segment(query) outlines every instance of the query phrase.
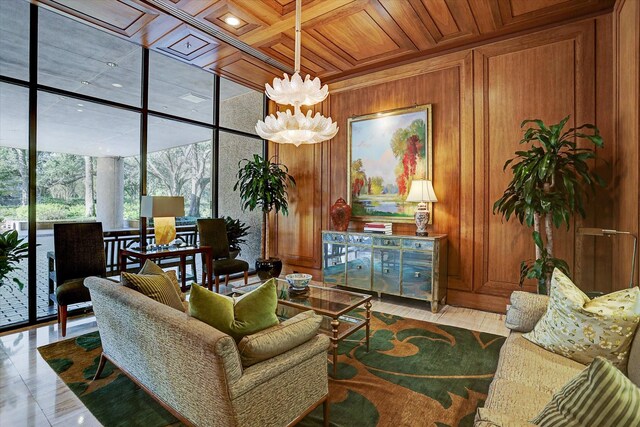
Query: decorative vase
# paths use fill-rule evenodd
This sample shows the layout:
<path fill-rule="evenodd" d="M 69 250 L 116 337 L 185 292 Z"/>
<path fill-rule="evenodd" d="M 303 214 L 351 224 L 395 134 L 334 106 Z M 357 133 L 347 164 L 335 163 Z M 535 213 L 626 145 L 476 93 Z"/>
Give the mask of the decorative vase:
<path fill-rule="evenodd" d="M 330 214 L 331 220 L 335 230 L 340 231 L 346 231 L 349 225 L 352 210 L 350 204 L 349 206 L 343 198 L 339 198 L 330 208 Z"/>
<path fill-rule="evenodd" d="M 271 257 L 267 259 L 258 258 L 256 261 L 255 266 L 258 275 L 261 280 L 266 280 L 272 278 L 276 278 L 280 275 L 283 266 L 282 262 L 279 258 Z"/>

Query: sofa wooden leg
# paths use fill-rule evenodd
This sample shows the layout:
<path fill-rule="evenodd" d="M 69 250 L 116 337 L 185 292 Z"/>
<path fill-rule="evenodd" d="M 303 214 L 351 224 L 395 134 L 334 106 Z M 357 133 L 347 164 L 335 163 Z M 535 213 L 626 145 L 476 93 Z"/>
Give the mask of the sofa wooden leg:
<path fill-rule="evenodd" d="M 63 337 L 67 336 L 66 335 L 67 312 L 67 306 L 65 305 L 59 305 L 58 308 L 58 314 L 60 318 L 60 327 L 62 334 Z"/>
<path fill-rule="evenodd" d="M 248 271 L 245 271 L 244 274 L 244 284 L 247 285 L 248 283 Z"/>
<path fill-rule="evenodd" d="M 99 364 L 95 374 L 93 378 L 94 381 L 98 379 L 99 379 L 100 376 L 104 368 L 107 359 L 103 352 L 100 357 Z"/>
<path fill-rule="evenodd" d="M 329 427 L 329 403 L 328 398 L 324 400 L 323 405 L 323 426 L 325 427 Z"/>

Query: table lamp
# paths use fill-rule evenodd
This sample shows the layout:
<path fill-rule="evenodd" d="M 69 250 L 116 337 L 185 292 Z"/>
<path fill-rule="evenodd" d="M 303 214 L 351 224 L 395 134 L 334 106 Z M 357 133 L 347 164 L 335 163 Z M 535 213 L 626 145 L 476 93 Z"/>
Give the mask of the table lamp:
<path fill-rule="evenodd" d="M 407 202 L 419 202 L 414 216 L 417 229 L 415 234 L 418 236 L 428 236 L 426 228 L 430 220 L 430 214 L 427 203 L 433 203 L 438 201 L 433 188 L 432 182 L 428 180 L 413 180 L 410 189 L 406 199 Z"/>
<path fill-rule="evenodd" d="M 156 244 L 160 246 L 168 246 L 176 238 L 175 217 L 179 217 L 184 216 L 184 198 L 181 196 L 142 196 L 141 201 L 141 216 L 146 218 L 153 217 L 154 221 L 155 239 Z"/>

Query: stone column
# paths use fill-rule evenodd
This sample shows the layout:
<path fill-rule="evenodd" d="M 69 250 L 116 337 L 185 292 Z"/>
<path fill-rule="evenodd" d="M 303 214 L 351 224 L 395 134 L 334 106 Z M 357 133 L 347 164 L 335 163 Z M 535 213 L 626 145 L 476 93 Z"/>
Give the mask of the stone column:
<path fill-rule="evenodd" d="M 96 215 L 97 221 L 102 222 L 104 230 L 120 229 L 124 227 L 124 159 L 120 157 L 98 157 L 97 162 L 96 185 Z"/>

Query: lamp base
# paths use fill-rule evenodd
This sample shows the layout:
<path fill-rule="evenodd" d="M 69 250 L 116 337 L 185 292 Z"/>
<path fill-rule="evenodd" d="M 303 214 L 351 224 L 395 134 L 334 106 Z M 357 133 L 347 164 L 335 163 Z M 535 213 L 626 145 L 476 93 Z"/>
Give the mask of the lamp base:
<path fill-rule="evenodd" d="M 176 239 L 175 217 L 154 217 L 154 227 L 155 241 L 156 245 L 161 246 L 170 244 Z"/>
<path fill-rule="evenodd" d="M 415 234 L 417 236 L 425 237 L 429 235 L 427 231 L 426 228 L 429 222 L 430 214 L 427 208 L 427 204 L 424 202 L 420 202 L 418 205 L 414 215 L 415 222 L 417 228 Z"/>

